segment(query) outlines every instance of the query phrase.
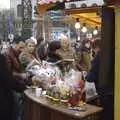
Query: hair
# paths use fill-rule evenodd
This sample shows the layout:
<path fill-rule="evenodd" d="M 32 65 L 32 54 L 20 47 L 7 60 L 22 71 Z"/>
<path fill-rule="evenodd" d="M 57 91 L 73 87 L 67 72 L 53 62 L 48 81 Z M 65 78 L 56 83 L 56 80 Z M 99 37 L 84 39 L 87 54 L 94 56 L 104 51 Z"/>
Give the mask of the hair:
<path fill-rule="evenodd" d="M 28 43 L 32 43 L 35 44 L 35 42 L 31 39 L 27 39 L 26 41 L 25 39 L 25 44 L 28 45 Z"/>
<path fill-rule="evenodd" d="M 23 41 L 22 37 L 15 37 L 13 41 L 13 43 L 16 43 L 17 44 L 21 41 Z"/>
<path fill-rule="evenodd" d="M 86 39 L 82 41 L 82 43 L 83 47 L 86 43 L 91 43 L 91 41 L 87 39 Z"/>
<path fill-rule="evenodd" d="M 39 45 L 40 44 L 44 41 L 44 38 L 43 37 L 39 37 L 37 40 L 37 44 Z"/>
<path fill-rule="evenodd" d="M 101 44 L 101 40 L 100 39 L 96 39 L 92 44 L 92 48 L 94 49 L 98 47 L 100 48 Z"/>
<path fill-rule="evenodd" d="M 84 51 L 90 52 L 91 46 L 91 41 L 87 39 L 83 40 L 81 45 L 80 48 L 81 52 Z M 90 47 L 88 48 L 84 45 L 88 43 L 90 43 Z"/>
<path fill-rule="evenodd" d="M 25 46 L 25 42 L 21 41 L 20 40 L 19 45 L 20 45 L 24 47 Z"/>
<path fill-rule="evenodd" d="M 60 47 L 60 41 L 53 41 L 49 43 L 49 47 L 48 47 L 51 52 L 56 50 L 57 49 L 61 48 Z"/>

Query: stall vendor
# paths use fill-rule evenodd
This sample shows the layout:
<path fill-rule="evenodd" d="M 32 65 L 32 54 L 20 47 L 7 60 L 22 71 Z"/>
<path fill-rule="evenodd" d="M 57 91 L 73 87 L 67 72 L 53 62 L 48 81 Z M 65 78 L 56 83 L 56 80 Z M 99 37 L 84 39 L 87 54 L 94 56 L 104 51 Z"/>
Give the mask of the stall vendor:
<path fill-rule="evenodd" d="M 61 39 L 60 44 L 60 49 L 56 50 L 56 54 L 63 60 L 73 60 L 72 65 L 70 62 L 71 66 L 70 64 L 71 67 L 76 69 L 75 61 L 76 59 L 76 55 L 74 51 L 72 49 L 70 45 L 70 41 L 68 37 L 67 36 L 63 36 Z"/>

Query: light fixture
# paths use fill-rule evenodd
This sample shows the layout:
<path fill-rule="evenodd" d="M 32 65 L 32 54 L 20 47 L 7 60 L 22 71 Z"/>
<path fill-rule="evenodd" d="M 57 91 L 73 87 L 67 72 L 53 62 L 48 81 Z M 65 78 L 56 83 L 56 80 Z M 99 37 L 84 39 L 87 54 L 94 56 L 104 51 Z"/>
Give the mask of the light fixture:
<path fill-rule="evenodd" d="M 83 33 L 86 33 L 87 31 L 86 23 L 83 23 L 83 26 L 81 30 Z"/>
<path fill-rule="evenodd" d="M 93 35 L 97 35 L 98 33 L 98 28 L 97 25 L 93 31 Z"/>
<path fill-rule="evenodd" d="M 78 29 L 80 29 L 80 25 L 79 18 L 76 18 L 75 28 Z"/>

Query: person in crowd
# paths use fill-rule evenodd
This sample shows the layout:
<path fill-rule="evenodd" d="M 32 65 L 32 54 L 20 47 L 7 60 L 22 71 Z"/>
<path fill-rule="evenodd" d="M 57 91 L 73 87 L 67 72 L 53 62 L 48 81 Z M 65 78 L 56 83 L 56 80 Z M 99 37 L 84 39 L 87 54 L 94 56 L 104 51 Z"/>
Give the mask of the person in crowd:
<path fill-rule="evenodd" d="M 5 56 L 6 56 L 9 67 L 11 69 L 14 71 L 21 72 L 21 70 L 22 70 L 20 65 L 19 62 L 18 58 L 19 54 L 23 51 L 25 47 L 25 43 L 21 41 L 20 42 L 18 41 L 16 42 L 15 40 L 14 43 L 8 47 L 6 54 L 5 52 Z"/>
<path fill-rule="evenodd" d="M 53 63 L 58 61 L 59 59 L 60 61 L 60 57 L 56 54 L 56 49 L 57 51 L 60 47 L 60 41 L 53 41 L 49 43 L 48 50 L 48 56 L 47 61 L 49 62 L 53 62 Z"/>
<path fill-rule="evenodd" d="M 36 59 L 35 50 L 35 44 L 33 40 L 29 39 L 27 40 L 26 41 L 26 47 L 23 52 L 19 55 L 19 60 L 21 64 L 22 65 L 24 70 L 25 70 L 32 61 Z"/>
<path fill-rule="evenodd" d="M 0 54 L 1 53 L 2 54 L 6 53 L 8 47 L 7 42 L 2 41 L 1 48 Z"/>
<path fill-rule="evenodd" d="M 43 43 L 44 43 L 44 38 L 43 37 L 39 37 L 37 40 L 37 44 L 39 45 Z"/>
<path fill-rule="evenodd" d="M 65 66 L 65 64 L 68 64 L 68 67 L 75 69 L 76 69 L 76 55 L 72 48 L 71 47 L 70 41 L 68 37 L 66 36 L 62 36 L 60 42 L 60 49 L 56 50 L 56 54 L 59 56 L 61 60 L 63 60 L 64 62 L 63 61 L 63 66 Z M 69 59 L 74 61 L 71 61 L 71 63 L 67 62 L 69 61 Z M 68 60 L 68 61 L 65 61 L 64 60 Z"/>
<path fill-rule="evenodd" d="M 91 68 L 86 77 L 86 80 L 89 82 L 94 82 L 97 90 L 98 88 L 98 83 L 99 77 L 99 73 L 100 59 L 100 41 L 102 40 L 97 39 L 97 41 L 96 39 L 92 45 L 92 48 L 94 52 L 94 57 L 91 63 L 92 63 L 92 64 Z"/>
<path fill-rule="evenodd" d="M 14 106 L 13 103 L 13 99 L 14 99 L 12 94 L 12 90 L 14 90 L 18 92 L 22 92 L 26 89 L 25 85 L 20 83 L 16 80 L 15 79 L 13 75 L 12 76 L 12 71 L 10 71 L 10 70 L 6 61 L 6 60 L 5 56 L 0 54 L 0 119 L 7 120 L 15 120 L 13 119 L 16 117 L 12 116 L 16 114 L 13 114 L 14 109 L 13 111 Z"/>
<path fill-rule="evenodd" d="M 78 68 L 80 71 L 84 71 L 89 72 L 89 71 L 91 68 L 91 56 L 90 51 L 91 53 L 90 48 L 91 50 L 90 46 L 91 48 L 91 44 L 89 40 L 84 40 L 82 43 L 81 47 L 79 51 L 79 63 Z"/>
<path fill-rule="evenodd" d="M 70 41 L 68 37 L 67 36 L 63 36 L 60 41 L 60 49 L 56 50 L 56 54 L 58 54 L 61 58 L 62 59 L 74 59 L 74 54 L 70 45 Z"/>
<path fill-rule="evenodd" d="M 19 60 L 18 58 L 20 53 L 25 49 L 25 43 L 22 41 L 16 40 L 18 39 L 14 39 L 13 43 L 11 43 L 11 44 L 7 49 L 7 50 L 4 55 L 6 59 L 8 66 L 9 69 L 12 73 L 15 80 L 22 84 L 29 85 L 31 84 L 30 80 L 27 78 L 29 78 L 29 74 L 23 70 Z M 14 107 L 15 119 L 17 120 L 23 116 L 22 113 L 23 115 L 22 111 L 23 113 L 23 109 L 21 109 L 23 106 L 22 101 L 23 103 L 23 95 L 22 91 L 20 94 L 19 90 L 17 93 L 17 91 L 13 91 L 14 101 Z"/>
<path fill-rule="evenodd" d="M 48 46 L 49 46 L 48 42 L 43 42 L 40 44 L 39 45 L 36 51 L 37 57 L 37 59 L 42 61 L 43 60 L 47 60 L 48 54 Z"/>
<path fill-rule="evenodd" d="M 14 40 L 12 45 L 10 45 L 7 49 L 7 50 L 4 55 L 5 55 L 5 57 L 7 61 L 9 68 L 13 73 L 14 77 L 16 77 L 16 80 L 24 80 L 20 82 L 22 82 L 26 79 L 28 74 L 23 71 L 22 68 L 22 67 L 18 58 L 20 53 L 25 49 L 25 43 L 22 41 L 20 41 Z"/>

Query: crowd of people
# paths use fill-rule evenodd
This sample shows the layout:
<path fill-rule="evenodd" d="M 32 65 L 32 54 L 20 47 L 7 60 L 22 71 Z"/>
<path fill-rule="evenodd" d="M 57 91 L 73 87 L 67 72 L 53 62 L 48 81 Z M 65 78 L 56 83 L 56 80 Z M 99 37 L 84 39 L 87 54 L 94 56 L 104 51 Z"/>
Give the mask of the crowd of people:
<path fill-rule="evenodd" d="M 29 66 L 31 64 L 39 64 L 44 60 L 48 61 L 49 62 L 57 62 L 58 60 L 67 59 L 74 59 L 74 60 L 70 66 L 79 71 L 85 71 L 87 74 L 85 78 L 83 78 L 87 80 L 90 82 L 95 82 L 96 87 L 98 86 L 97 82 L 99 78 L 99 68 L 100 60 L 99 56 L 100 50 L 100 39 L 98 39 L 93 42 L 89 41 L 91 40 L 86 40 L 82 41 L 79 45 L 75 45 L 74 48 L 71 45 L 70 41 L 68 37 L 64 36 L 65 37 L 62 37 L 60 41 L 43 42 L 39 44 L 36 44 L 34 40 L 30 38 L 31 39 L 25 40 L 27 41 L 19 40 L 19 41 L 15 39 L 12 43 L 7 43 L 3 45 L 1 45 L 0 64 L 0 77 L 1 81 L 0 88 L 0 107 L 1 105 L 0 112 L 0 117 L 5 119 L 3 120 L 16 120 L 20 119 L 22 120 L 21 115 L 22 117 L 22 112 L 20 112 L 21 106 L 19 103 L 19 100 L 23 99 L 23 93 L 26 88 L 26 86 L 32 85 L 32 78 L 33 76 L 28 72 L 26 72 L 26 70 Z"/>

